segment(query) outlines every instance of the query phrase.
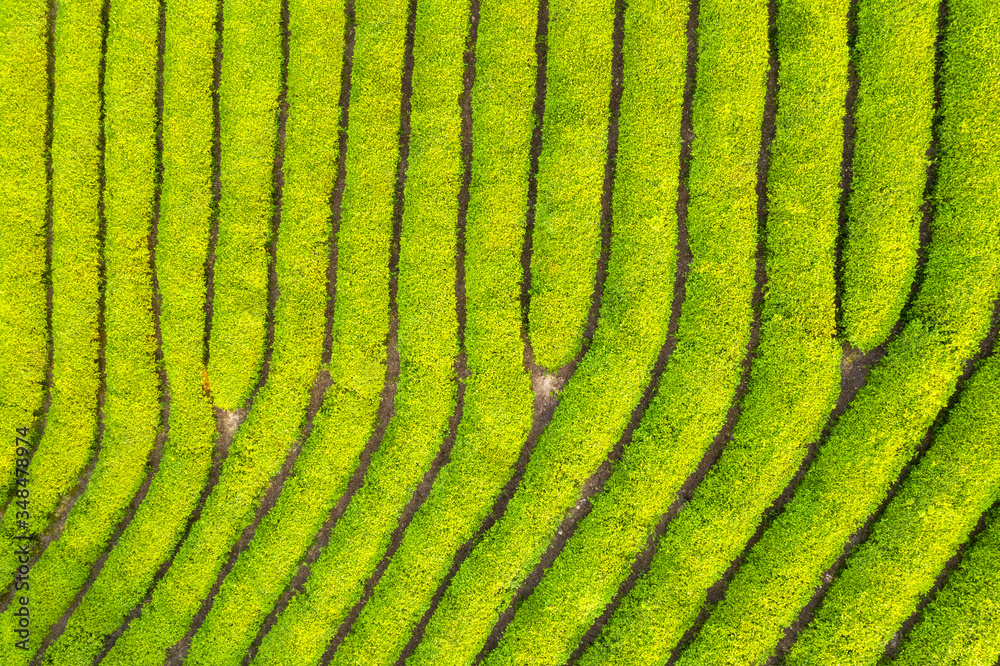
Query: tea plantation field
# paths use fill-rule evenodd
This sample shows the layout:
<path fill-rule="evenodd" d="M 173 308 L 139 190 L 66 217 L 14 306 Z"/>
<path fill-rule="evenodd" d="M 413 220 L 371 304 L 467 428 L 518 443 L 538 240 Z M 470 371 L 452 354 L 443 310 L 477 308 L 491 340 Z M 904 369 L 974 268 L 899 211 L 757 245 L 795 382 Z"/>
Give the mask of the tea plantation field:
<path fill-rule="evenodd" d="M 1000 666 L 1000 2 L 977 0 L 4 0 L 0 10 L 0 660 L 2 666 L 562 666 Z"/>

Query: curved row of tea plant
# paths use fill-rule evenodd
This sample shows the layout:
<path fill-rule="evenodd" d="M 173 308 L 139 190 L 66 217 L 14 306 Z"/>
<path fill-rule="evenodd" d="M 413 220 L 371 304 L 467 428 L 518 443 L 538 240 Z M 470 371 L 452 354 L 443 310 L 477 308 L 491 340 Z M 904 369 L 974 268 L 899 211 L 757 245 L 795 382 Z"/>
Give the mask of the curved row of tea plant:
<path fill-rule="evenodd" d="M 399 547 L 350 632 L 334 656 L 332 664 L 389 665 L 395 663 L 452 564 L 456 550 L 476 533 L 504 484 L 508 482 L 532 421 L 532 387 L 523 363 L 520 301 L 522 269 L 520 262 L 526 219 L 529 161 L 536 66 L 534 49 L 536 0 L 486 0 L 481 3 L 477 27 L 475 83 L 471 95 L 473 147 L 469 201 L 465 229 L 465 286 L 467 317 L 464 338 L 468 371 L 462 418 L 448 463 L 440 470 L 428 497 L 411 520 Z"/>
<path fill-rule="evenodd" d="M 281 0 L 223 0 L 221 80 L 219 98 L 221 153 L 220 168 L 221 192 L 218 214 L 218 233 L 215 249 L 212 316 L 208 368 L 213 403 L 219 408 L 233 410 L 243 406 L 258 381 L 267 342 L 266 319 L 268 304 L 268 243 L 271 237 L 272 203 L 272 177 L 278 120 L 277 107 L 281 85 L 282 51 L 280 26 Z"/>
<path fill-rule="evenodd" d="M 812 24 L 811 39 L 794 39 L 802 3 L 782 3 L 777 16 L 778 88 L 776 131 L 767 178 L 766 266 L 767 282 L 760 327 L 760 338 L 733 438 L 717 463 L 661 537 L 649 571 L 625 597 L 580 663 L 662 664 L 701 610 L 708 588 L 719 579 L 758 526 L 764 513 L 793 475 L 810 443 L 817 438 L 837 395 L 839 351 L 835 342 L 835 307 L 834 254 L 837 230 L 839 165 L 847 63 L 846 26 L 833 20 Z M 714 86 L 704 98 L 704 114 L 712 113 L 720 104 L 718 94 L 736 88 L 757 105 L 755 114 L 747 113 L 743 133 L 754 132 L 754 146 L 758 145 L 764 97 L 763 75 L 766 64 L 767 10 L 763 4 L 730 3 L 727 22 L 719 26 L 723 5 L 702 3 L 699 36 L 721 71 L 709 81 Z M 752 44 L 755 49 L 755 67 L 744 74 L 714 54 L 722 50 L 737 59 L 741 50 L 728 51 L 732 43 Z M 828 15 L 837 16 L 836 8 L 846 10 L 846 2 L 837 2 Z M 754 158 L 745 148 L 745 162 Z M 699 69 L 699 85 L 705 81 Z"/>
<path fill-rule="evenodd" d="M 27 650 L 16 648 L 12 641 L 0 641 L 0 661 L 6 665 L 27 664 L 44 637 L 47 629 L 58 620 L 85 582 L 95 561 L 99 558 L 145 476 L 147 457 L 153 447 L 160 418 L 159 385 L 154 356 L 155 347 L 148 243 L 155 188 L 155 140 L 156 110 L 154 99 L 156 84 L 158 2 L 114 3 L 109 14 L 104 88 L 106 141 L 104 156 L 106 186 L 104 198 L 106 227 L 104 252 L 107 281 L 105 288 L 106 387 L 102 449 L 83 496 L 74 505 L 61 536 L 48 547 L 30 573 L 31 596 L 45 601 L 31 607 L 31 631 Z M 14 549 L 4 553 L 0 569 L 13 570 L 17 565 Z M 8 622 L 17 621 L 8 610 Z"/>
<path fill-rule="evenodd" d="M 12 571 L 16 560 L 14 536 L 41 533 L 50 521 L 61 497 L 72 489 L 88 459 L 96 438 L 99 379 L 99 298 L 101 226 L 99 203 L 101 100 L 98 87 L 102 44 L 101 1 L 84 0 L 60 8 L 55 21 L 55 59 L 52 142 L 52 236 L 51 255 L 53 359 L 51 397 L 44 433 L 31 459 L 28 486 L 18 486 L 3 516 L 0 560 L 5 571 Z M 30 424 L 4 424 L 9 449 L 15 448 L 13 428 Z"/>
<path fill-rule="evenodd" d="M 1000 627 L 995 620 L 1000 612 L 996 591 L 1000 585 L 1000 512 L 994 510 L 988 517 L 988 527 L 969 547 L 956 571 L 952 572 L 945 586 L 924 610 L 922 619 L 908 636 L 901 652 L 892 663 L 901 666 L 922 666 L 926 664 L 941 664 L 947 666 L 973 666 L 993 663 L 1000 655 Z"/>
<path fill-rule="evenodd" d="M 948 5 L 949 28 L 944 43 L 944 80 L 941 133 L 942 161 L 936 203 L 938 214 L 960 227 L 971 243 L 975 238 L 995 251 L 1000 240 L 997 227 L 1000 211 L 996 193 L 1000 185 L 1000 100 L 995 91 L 1000 71 L 1000 6 L 981 0 L 951 0 Z M 996 621 L 998 610 L 996 591 L 1000 585 L 1000 523 L 994 510 L 989 527 L 966 552 L 961 565 L 923 613 L 923 619 L 910 634 L 895 663 L 904 666 L 932 663 L 949 664 L 990 663 L 1000 655 L 1000 629 Z M 992 409 L 996 409 L 996 395 L 993 391 Z M 994 295 L 999 280 L 994 274 Z"/>
<path fill-rule="evenodd" d="M 754 181 L 743 178 L 745 163 L 721 156 L 718 137 L 725 137 L 730 116 L 705 114 L 704 98 L 710 94 L 713 71 L 702 71 L 694 133 L 695 160 L 688 186 L 698 193 L 687 206 L 688 244 L 693 255 L 677 332 L 677 345 L 659 382 L 657 393 L 605 488 L 531 596 L 518 608 L 497 649 L 488 656 L 485 663 L 565 663 L 586 629 L 611 599 L 659 518 L 725 421 L 738 381 L 751 327 L 756 228 Z M 675 261 L 668 245 L 675 236 L 682 112 L 687 54 L 688 1 L 632 2 L 626 9 L 624 25 L 624 83 L 614 197 L 614 233 L 611 258 L 626 257 L 614 278 L 638 291 L 651 282 L 642 267 L 650 263 Z M 744 158 L 753 161 L 760 126 L 748 133 Z M 727 213 L 714 202 L 740 200 L 736 215 Z M 657 275 L 658 289 L 669 288 Z"/>
<path fill-rule="evenodd" d="M 998 113 L 1000 109 L 994 90 L 998 62 L 987 57 L 997 52 L 997 31 L 951 22 L 946 37 L 939 143 L 941 160 L 934 196 L 935 205 L 925 278 L 901 334 L 893 340 L 845 415 L 838 422 L 784 511 L 765 532 L 728 588 L 726 599 L 717 606 L 681 664 L 765 661 L 783 632 L 810 598 L 824 573 L 837 559 L 847 541 L 877 508 L 955 388 L 964 361 L 971 356 L 988 329 L 995 299 L 1000 291 L 1000 207 L 994 194 L 1000 189 Z M 957 15 L 973 12 L 962 1 L 948 4 Z"/>
<path fill-rule="evenodd" d="M 235 435 L 218 480 L 204 504 L 202 513 L 148 602 L 144 603 L 139 617 L 131 623 L 102 663 L 136 665 L 163 662 L 166 650 L 182 639 L 216 580 L 220 570 L 238 538 L 251 523 L 268 486 L 297 439 L 304 422 L 311 387 L 320 369 L 326 325 L 326 274 L 329 252 L 325 245 L 329 233 L 325 222 L 306 225 L 299 219 L 290 219 L 279 227 L 280 256 L 277 281 L 280 294 L 274 313 L 275 331 L 268 379 L 256 398 L 246 421 Z M 384 321 L 382 330 L 365 320 L 357 324 L 366 328 L 371 346 L 360 351 L 371 359 L 369 375 L 376 375 L 384 365 L 384 339 L 387 322 L 387 279 L 374 290 L 372 323 Z M 388 233 L 377 243 L 369 243 L 365 249 L 366 257 L 377 257 L 381 248 L 388 250 Z M 368 270 L 386 279 L 386 271 L 374 265 Z"/>
<path fill-rule="evenodd" d="M 0 54 L 0 432 L 4 446 L 0 453 L 0 505 L 5 504 L 14 478 L 16 452 L 15 427 L 34 431 L 36 411 L 42 406 L 47 361 L 46 346 L 47 339 L 46 286 L 43 277 L 46 267 L 46 248 L 48 187 L 46 174 L 48 89 L 46 44 L 48 3 L 43 0 L 13 0 L 0 9 L 0 34 L 4 35 L 5 47 Z"/>
<path fill-rule="evenodd" d="M 921 597 L 929 591 L 942 568 L 961 543 L 965 541 L 983 512 L 1000 496 L 1000 405 L 995 398 L 1000 394 L 1000 356 L 994 355 L 976 371 L 928 452 L 916 466 L 873 529 L 871 536 L 849 559 L 845 570 L 834 582 L 809 627 L 803 631 L 786 661 L 789 666 L 856 664 L 877 664 L 894 633 L 916 608 Z M 953 640 L 940 645 L 957 645 Z M 925 663 L 941 662 L 930 658 Z"/>
<path fill-rule="evenodd" d="M 530 336 L 536 364 L 554 371 L 567 363 L 580 351 L 591 303 L 600 245 L 602 192 L 607 154 L 609 106 L 611 87 L 612 33 L 614 18 L 614 0 L 551 0 L 548 4 L 549 17 L 547 38 L 546 93 L 541 154 L 538 161 L 536 214 L 532 235 L 530 321 Z"/>
<path fill-rule="evenodd" d="M 392 186 L 396 154 L 394 136 L 398 121 L 399 98 L 398 81 L 401 73 L 405 6 L 400 4 L 387 7 L 358 7 L 356 56 L 369 55 L 372 50 L 382 54 L 371 69 L 355 68 L 352 89 L 350 132 L 365 150 L 352 141 L 348 143 L 344 222 L 340 229 L 338 280 L 345 289 L 338 292 L 334 345 L 344 356 L 334 357 L 333 380 L 313 431 L 275 507 L 265 517 L 248 549 L 241 554 L 206 622 L 194 641 L 190 658 L 196 663 L 239 663 L 264 620 L 341 493 L 372 429 L 382 377 L 385 373 L 385 338 L 388 326 L 388 255 L 392 214 Z M 379 188 L 358 198 L 365 169 L 380 173 Z M 316 33 L 302 53 L 326 49 Z M 366 260 L 375 251 L 386 263 L 372 265 Z M 325 9 L 308 18 L 318 26 Z M 333 59 L 327 61 L 327 77 L 331 79 Z M 381 352 L 378 366 L 370 363 Z M 358 375 L 344 369 L 352 364 Z M 247 578 L 255 582 L 251 589 L 246 584 Z M 364 280 L 351 281 L 361 274 Z"/>
<path fill-rule="evenodd" d="M 889 5 L 873 0 L 859 0 L 856 18 L 857 38 L 852 55 L 858 79 L 858 94 L 853 114 L 856 132 L 852 165 L 853 179 L 848 202 L 847 233 L 844 240 L 844 290 L 841 315 L 846 339 L 865 352 L 886 341 L 904 306 L 915 272 L 926 177 L 934 102 L 935 51 L 939 0 L 916 0 Z"/>
<path fill-rule="evenodd" d="M 564 389 L 553 419 L 536 444 L 523 478 L 503 517 L 487 531 L 465 560 L 429 622 L 424 638 L 409 663 L 465 663 L 475 658 L 499 616 L 519 586 L 538 563 L 567 510 L 578 500 L 582 487 L 620 437 L 649 380 L 653 364 L 666 335 L 672 298 L 676 237 L 672 214 L 651 216 L 639 230 L 627 225 L 614 238 L 600 321 L 592 344 L 577 371 Z M 675 197 L 676 180 L 665 187 Z M 550 6 L 552 12 L 563 9 Z"/>
<path fill-rule="evenodd" d="M 329 198 L 337 175 L 340 110 L 338 97 L 342 73 L 344 0 L 330 0 L 323 2 L 292 0 L 289 4 L 288 118 L 283 169 L 282 225 L 277 241 L 278 275 L 302 275 L 293 283 L 285 278 L 278 304 L 279 316 L 308 304 L 311 315 L 310 341 L 315 345 L 319 312 L 325 301 L 323 290 L 329 258 L 330 209 Z M 284 486 L 284 495 L 257 527 L 252 541 L 240 555 L 221 586 L 204 621 L 194 637 L 185 662 L 199 664 L 239 662 L 252 639 L 261 613 L 266 614 L 290 576 L 291 561 L 301 556 L 302 547 L 292 547 L 315 536 L 315 526 L 287 520 L 287 502 L 300 499 L 296 494 L 297 482 L 293 476 Z M 331 434 L 329 416 L 314 418 L 314 427 L 307 448 Z M 370 422 L 357 423 L 356 442 L 370 427 Z M 342 484 L 345 471 L 329 476 Z M 316 508 L 328 512 L 330 499 Z M 357 267 L 345 261 L 341 265 L 348 271 Z M 382 341 L 371 338 L 371 348 Z M 351 246 L 341 243 L 342 251 Z M 303 510 L 295 514 L 302 519 Z"/>
<path fill-rule="evenodd" d="M 456 225 L 458 218 L 458 196 L 463 174 L 460 139 L 461 123 L 459 100 L 463 87 L 463 56 L 468 28 L 469 6 L 467 0 L 440 0 L 416 5 L 409 146 L 400 241 L 398 296 L 400 374 L 394 414 L 366 472 L 364 482 L 332 530 L 328 545 L 313 565 L 303 591 L 292 598 L 263 643 L 254 663 L 303 666 L 319 663 L 330 640 L 349 611 L 360 600 L 366 581 L 386 553 L 392 532 L 448 432 L 449 418 L 455 407 L 456 391 L 454 361 L 459 349 L 456 309 Z M 405 3 L 399 3 L 397 11 L 404 17 Z"/>
<path fill-rule="evenodd" d="M 205 368 L 203 363 L 205 283 L 204 267 L 207 255 L 212 195 L 211 186 L 212 102 L 210 93 L 213 70 L 215 3 L 209 0 L 170 0 L 166 6 L 164 68 L 163 72 L 162 181 L 154 265 L 161 298 L 160 327 L 169 398 L 168 431 L 162 457 L 145 499 L 69 620 L 65 630 L 49 650 L 43 663 L 62 666 L 91 664 L 104 647 L 106 637 L 117 629 L 151 586 L 158 568 L 168 559 L 196 505 L 211 469 L 215 424 L 204 384 Z"/>

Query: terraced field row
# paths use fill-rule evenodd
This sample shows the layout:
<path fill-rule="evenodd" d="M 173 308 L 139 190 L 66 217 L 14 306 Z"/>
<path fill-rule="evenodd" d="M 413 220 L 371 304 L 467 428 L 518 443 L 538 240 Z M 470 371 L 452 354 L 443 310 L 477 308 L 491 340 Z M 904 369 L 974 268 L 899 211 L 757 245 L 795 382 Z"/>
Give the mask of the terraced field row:
<path fill-rule="evenodd" d="M 0 569 L 10 572 L 0 602 L 2 664 L 378 665 L 455 664 L 992 664 L 1000 655 L 995 595 L 1000 419 L 1000 368 L 994 348 L 1000 321 L 1000 10 L 984 0 L 911 0 L 895 8 L 873 0 L 321 0 L 89 0 L 48 5 L 22 0 L 0 10 L 0 110 L 5 111 L 0 147 L 0 416 L 11 445 L 0 454 Z"/>

